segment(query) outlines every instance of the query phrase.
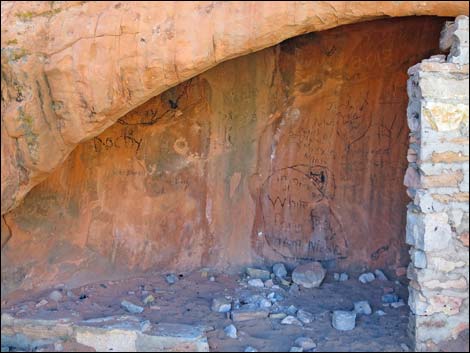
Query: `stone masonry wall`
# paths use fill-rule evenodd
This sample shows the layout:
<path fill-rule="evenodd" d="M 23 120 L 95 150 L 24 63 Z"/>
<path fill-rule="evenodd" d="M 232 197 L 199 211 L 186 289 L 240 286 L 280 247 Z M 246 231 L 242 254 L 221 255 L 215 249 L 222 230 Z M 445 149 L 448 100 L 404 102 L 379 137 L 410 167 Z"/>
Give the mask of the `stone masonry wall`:
<path fill-rule="evenodd" d="M 415 351 L 428 351 L 464 349 L 465 344 L 468 350 L 469 306 L 469 163 L 469 52 L 468 47 L 469 21 L 467 16 L 458 16 L 454 22 L 448 22 L 441 34 L 441 50 L 451 49 L 448 56 L 434 56 L 410 68 L 408 84 L 409 103 L 408 108 L 408 123 L 411 131 L 408 158 L 409 165 L 404 182 L 413 201 L 408 205 L 406 239 L 411 248 L 410 253 L 412 260 L 408 268 L 411 313 L 410 324 L 411 335 L 415 337 Z"/>

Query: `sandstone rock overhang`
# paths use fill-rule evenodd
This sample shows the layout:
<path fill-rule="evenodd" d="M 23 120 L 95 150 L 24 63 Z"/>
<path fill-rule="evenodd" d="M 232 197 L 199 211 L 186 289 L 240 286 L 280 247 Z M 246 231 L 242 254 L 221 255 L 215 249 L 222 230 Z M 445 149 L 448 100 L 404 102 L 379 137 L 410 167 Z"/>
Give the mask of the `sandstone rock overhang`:
<path fill-rule="evenodd" d="M 329 1 L 264 3 L 260 2 L 153 2 L 128 3 L 116 1 L 104 2 L 20 2 L 6 1 L 1 4 L 2 54 L 1 189 L 1 214 L 5 213 L 16 207 L 31 189 L 46 178 L 56 167 L 64 161 L 77 144 L 97 136 L 126 113 L 166 90 L 226 60 L 271 46 L 296 35 L 323 30 L 346 24 L 379 18 L 421 15 L 454 16 L 469 13 L 469 3 L 456 1 L 376 2 L 341 2 Z"/>

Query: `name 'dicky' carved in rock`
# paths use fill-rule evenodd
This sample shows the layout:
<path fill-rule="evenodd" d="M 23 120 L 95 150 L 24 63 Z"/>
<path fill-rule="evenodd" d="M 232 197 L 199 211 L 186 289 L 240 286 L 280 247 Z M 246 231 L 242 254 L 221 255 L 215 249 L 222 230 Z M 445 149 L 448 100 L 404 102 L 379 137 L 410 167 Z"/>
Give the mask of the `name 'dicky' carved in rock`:
<path fill-rule="evenodd" d="M 94 138 L 94 151 L 98 153 L 102 152 L 103 150 L 106 151 L 113 149 L 118 149 L 125 148 L 134 149 L 135 153 L 139 152 L 142 142 L 143 138 L 138 138 L 134 136 L 134 130 L 125 128 L 120 136 L 114 136 L 107 137 L 99 136 Z"/>
<path fill-rule="evenodd" d="M 343 235 L 342 226 L 329 205 L 329 201 L 334 195 L 335 188 L 334 181 L 328 169 L 322 166 L 296 165 L 276 171 L 264 182 L 260 195 L 260 201 L 262 212 L 262 232 L 268 246 L 276 252 L 287 258 L 315 260 L 328 260 L 346 257 L 347 243 Z"/>

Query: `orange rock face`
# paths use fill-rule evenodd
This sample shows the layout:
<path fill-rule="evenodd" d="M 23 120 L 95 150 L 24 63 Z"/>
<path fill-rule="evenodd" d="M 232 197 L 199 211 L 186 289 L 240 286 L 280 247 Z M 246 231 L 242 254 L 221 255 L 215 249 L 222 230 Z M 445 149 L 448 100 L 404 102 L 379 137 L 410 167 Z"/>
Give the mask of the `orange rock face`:
<path fill-rule="evenodd" d="M 185 270 L 207 265 L 226 269 L 252 262 L 283 261 L 294 265 L 300 260 L 318 260 L 329 266 L 350 269 L 405 266 L 408 262 L 404 233 L 407 198 L 402 181 L 407 166 L 408 132 L 406 121 L 406 71 L 413 64 L 437 52 L 438 38 L 444 19 L 433 17 L 383 20 L 352 25 L 291 39 L 271 48 L 226 62 L 153 98 L 124 116 L 102 133 L 77 147 L 62 166 L 29 193 L 22 205 L 4 216 L 5 226 L 12 235 L 2 250 L 2 286 L 5 292 L 49 285 L 58 282 L 73 284 L 147 271 L 176 269 Z"/>
<path fill-rule="evenodd" d="M 2 113 L 1 130 L 2 143 L 1 214 L 6 213 L 17 205 L 32 188 L 47 177 L 70 153 L 78 144 L 98 135 L 128 112 L 160 93 L 226 60 L 274 45 L 293 36 L 375 18 L 420 15 L 455 16 L 468 13 L 468 2 L 451 1 L 375 2 L 342 2 L 330 1 L 264 3 L 260 2 L 81 2 L 29 2 L 5 1 L 1 3 L 2 40 Z"/>

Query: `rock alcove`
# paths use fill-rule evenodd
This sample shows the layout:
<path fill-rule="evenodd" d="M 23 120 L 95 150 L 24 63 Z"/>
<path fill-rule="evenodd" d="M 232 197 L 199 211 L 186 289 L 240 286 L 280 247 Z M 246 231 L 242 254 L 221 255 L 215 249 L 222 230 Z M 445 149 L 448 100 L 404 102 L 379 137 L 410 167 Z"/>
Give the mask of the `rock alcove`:
<path fill-rule="evenodd" d="M 404 234 L 408 199 L 403 183 L 408 145 L 406 72 L 411 65 L 438 52 L 437 41 L 444 19 L 432 17 L 382 20 L 346 26 L 293 38 L 273 47 L 226 62 L 161 94 L 124 116 L 100 135 L 78 146 L 65 162 L 44 182 L 33 189 L 22 205 L 4 217 L 6 223 L 14 235 L 3 247 L 2 283 L 6 291 L 45 286 L 65 282 L 79 285 L 86 281 L 148 271 L 186 271 L 206 266 L 229 270 L 248 264 L 281 261 L 294 265 L 303 260 L 320 260 L 329 268 L 359 271 L 368 268 L 385 268 L 393 275 L 396 269 L 407 265 L 409 259 Z"/>
<path fill-rule="evenodd" d="M 417 195 L 426 188 L 446 187 L 455 181 L 460 189 L 465 187 L 465 176 L 424 179 L 420 185 L 413 171 L 419 161 L 415 148 L 420 137 L 410 117 L 417 97 L 406 73 L 412 65 L 441 52 L 437 42 L 446 17 L 408 17 L 359 23 L 294 37 L 272 47 L 224 62 L 154 97 L 118 119 L 116 123 L 98 135 L 78 145 L 63 163 L 28 193 L 21 204 L 2 216 L 2 269 L 2 315 L 2 335 L 16 325 L 13 317 L 60 318 L 63 313 L 73 313 L 88 325 L 125 310 L 137 315 L 143 312 L 150 325 L 164 320 L 194 324 L 206 319 L 219 326 L 222 320 L 197 301 L 211 294 L 211 300 L 232 306 L 231 321 L 236 322 L 247 313 L 236 312 L 240 305 L 253 305 L 256 297 L 271 306 L 285 299 L 274 292 L 262 297 L 239 292 L 233 276 L 250 265 L 265 269 L 280 261 L 288 267 L 288 278 L 258 278 L 247 286 L 268 289 L 275 285 L 305 310 L 290 306 L 268 314 L 270 319 L 305 329 L 314 320 L 329 322 L 323 329 L 324 336 L 334 338 L 341 325 L 356 325 L 356 315 L 371 315 L 368 298 L 376 316 L 359 319 L 361 329 L 374 327 L 384 314 L 398 328 L 393 334 L 381 328 L 375 349 L 394 348 L 403 339 L 401 350 L 416 345 L 417 350 L 437 348 L 426 328 L 433 314 L 460 315 L 450 323 L 452 341 L 466 328 L 457 321 L 468 308 L 468 299 L 437 296 L 426 299 L 428 289 L 419 271 L 427 267 L 425 251 L 439 250 L 439 245 L 418 243 L 414 206 L 407 207 L 411 197 L 422 212 L 428 212 Z M 321 290 L 310 293 L 290 282 L 292 269 L 317 260 L 329 271 Z M 110 340 L 107 344 L 80 331 L 71 330 L 78 343 L 98 349 L 138 350 L 139 341 L 123 344 Z M 364 287 L 368 280 L 358 274 L 380 268 L 387 274 L 383 282 Z M 451 228 L 465 246 L 465 230 L 447 217 L 434 231 Z M 433 164 L 462 162 L 462 155 L 433 153 Z M 267 335 L 262 349 L 288 349 L 291 344 Z M 408 278 L 410 282 L 411 319 L 409 323 L 416 342 L 409 342 L 405 332 L 410 308 L 406 307 Z M 450 72 L 456 81 L 468 74 L 468 66 L 443 68 L 444 76 Z M 337 349 L 356 342 L 340 336 L 336 346 L 320 339 L 321 349 Z M 208 335 L 211 348 L 235 348 L 214 333 Z M 147 321 L 133 318 L 125 322 L 142 334 Z M 328 311 L 337 306 L 349 307 L 354 300 L 354 311 L 333 312 L 331 328 Z M 458 247 L 456 258 L 457 277 L 466 261 Z M 468 104 L 466 118 L 457 124 L 461 135 L 468 134 Z M 458 291 L 469 284 L 463 276 L 452 280 Z M 180 291 L 178 296 L 167 295 L 161 287 L 174 285 Z M 434 63 L 445 65 L 443 57 L 434 57 L 423 70 L 432 70 Z M 335 283 L 344 276 L 333 272 L 347 272 L 355 282 Z M 401 310 L 387 313 L 376 308 L 383 305 Z M 288 328 L 285 337 L 297 336 L 295 329 Z M 209 349 L 203 338 L 197 349 Z M 237 327 L 224 332 L 237 337 Z M 456 201 L 465 203 L 465 194 L 461 192 Z M 238 330 L 248 330 L 250 325 L 237 324 Z M 146 308 L 134 305 L 137 296 Z M 255 319 L 267 319 L 267 311 Z M 36 349 L 30 341 L 24 349 Z M 216 296 L 223 288 L 225 299 Z M 442 129 L 439 121 L 432 128 Z M 171 272 L 180 276 L 162 276 Z M 432 308 L 422 309 L 422 302 Z"/>

